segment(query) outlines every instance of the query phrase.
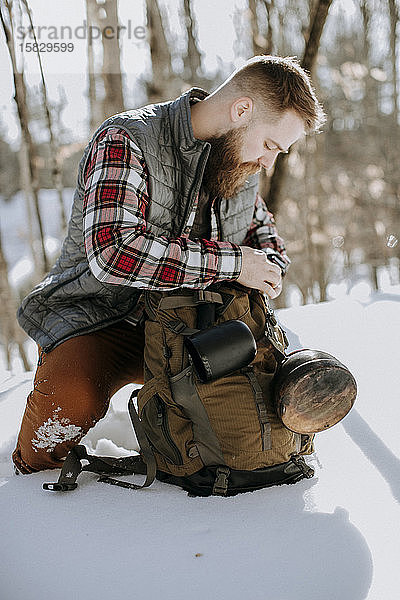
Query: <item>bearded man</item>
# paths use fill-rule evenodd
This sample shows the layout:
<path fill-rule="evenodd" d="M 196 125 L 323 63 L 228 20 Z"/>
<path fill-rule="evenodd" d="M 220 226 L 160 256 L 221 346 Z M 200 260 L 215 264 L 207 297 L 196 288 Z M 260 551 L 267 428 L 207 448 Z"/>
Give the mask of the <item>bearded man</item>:
<path fill-rule="evenodd" d="M 235 281 L 249 288 L 259 289 L 274 299 L 281 291 L 282 276 L 290 263 L 271 215 L 257 191 L 257 174 L 261 168 L 271 169 L 278 154 L 287 151 L 301 136 L 317 129 L 323 121 L 323 113 L 307 75 L 294 59 L 258 55 L 248 61 L 211 94 L 194 87 L 173 101 L 153 105 L 112 116 L 101 125 L 87 146 L 80 164 L 70 223 L 60 257 L 48 275 L 24 300 L 18 314 L 20 324 L 39 346 L 39 359 L 33 389 L 29 396 L 13 458 L 17 471 L 25 474 L 49 468 L 59 468 L 68 452 L 107 411 L 111 396 L 126 383 L 143 383 L 144 311 L 140 298 L 142 290 L 165 291 L 183 287 L 201 290 L 220 281 Z"/>

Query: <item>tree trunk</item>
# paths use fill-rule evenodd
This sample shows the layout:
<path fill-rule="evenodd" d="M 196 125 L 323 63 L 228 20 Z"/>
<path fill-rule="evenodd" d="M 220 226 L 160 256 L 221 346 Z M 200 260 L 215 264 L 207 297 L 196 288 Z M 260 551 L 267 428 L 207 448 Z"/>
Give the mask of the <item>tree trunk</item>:
<path fill-rule="evenodd" d="M 306 44 L 301 65 L 304 69 L 312 73 L 315 65 L 322 33 L 328 14 L 328 13 L 332 0 L 319 0 L 314 10 L 312 22 L 309 31 L 309 35 Z"/>
<path fill-rule="evenodd" d="M 34 266 L 34 270 L 39 280 L 39 274 L 42 273 L 42 265 L 35 250 L 35 241 L 33 222 L 31 184 L 29 174 L 29 162 L 25 144 L 21 139 L 21 144 L 18 153 L 18 157 L 20 169 L 20 184 L 22 187 L 24 193 L 24 197 L 26 212 L 26 216 L 27 238 L 32 260 Z"/>
<path fill-rule="evenodd" d="M 67 225 L 67 221 L 63 201 L 63 188 L 61 167 L 59 157 L 59 149 L 57 146 L 54 135 L 53 128 L 52 119 L 47 95 L 47 91 L 42 64 L 41 57 L 39 49 L 36 50 L 41 78 L 41 87 L 43 107 L 45 112 L 46 121 L 49 134 L 50 155 L 51 165 L 51 175 L 54 188 L 57 193 L 59 207 L 61 228 L 61 234 L 62 238 L 65 233 Z M 33 32 L 35 44 L 38 49 L 39 47 L 34 28 L 31 12 L 27 0 L 22 0 L 28 15 L 31 28 Z"/>
<path fill-rule="evenodd" d="M 273 43 L 272 36 L 271 13 L 274 7 L 274 0 L 270 0 L 269 4 L 266 0 L 263 0 L 263 4 L 267 17 L 267 30 L 265 36 L 260 33 L 260 28 L 259 19 L 257 13 L 257 0 L 248 0 L 249 13 L 250 17 L 250 23 L 252 35 L 252 46 L 254 55 L 267 54 L 272 53 L 272 47 Z M 258 190 L 262 198 L 266 200 L 268 196 L 270 187 L 270 179 L 263 168 L 260 173 Z"/>
<path fill-rule="evenodd" d="M 378 272 L 377 264 L 375 263 L 374 262 L 371 266 L 372 274 L 372 283 L 373 291 L 379 291 Z"/>
<path fill-rule="evenodd" d="M 267 0 L 263 0 L 263 2 L 267 16 L 267 23 L 266 44 L 265 51 L 268 55 L 273 53 L 273 36 L 272 21 L 271 16 L 274 9 L 274 0 L 270 0 L 268 3 Z"/>
<path fill-rule="evenodd" d="M 320 40 L 324 26 L 332 0 L 319 0 L 315 8 L 309 30 L 310 32 L 307 39 L 302 61 L 301 62 L 302 67 L 312 73 L 316 61 Z M 282 188 L 286 173 L 286 168 L 288 155 L 280 154 L 277 158 L 274 171 L 270 181 L 269 192 L 267 202 L 269 210 L 275 214 L 277 213 Z"/>
<path fill-rule="evenodd" d="M 116 33 L 118 32 L 118 17 L 117 0 L 106 0 L 101 4 L 101 8 L 104 9 L 106 14 L 105 23 L 102 24 L 102 30 L 106 24 L 110 32 L 109 37 L 102 35 L 103 59 L 102 75 L 104 86 L 105 96 L 103 102 L 103 115 L 105 119 L 112 115 L 123 111 L 125 107 L 124 104 L 120 57 L 119 37 Z"/>
<path fill-rule="evenodd" d="M 195 23 L 190 0 L 184 0 L 184 9 L 185 21 L 187 36 L 187 52 L 184 58 L 184 79 L 187 81 L 195 81 L 200 76 L 201 62 L 201 53 L 198 47 L 195 34 Z"/>
<path fill-rule="evenodd" d="M 252 47 L 254 55 L 268 54 L 272 53 L 272 36 L 271 13 L 274 7 L 274 0 L 267 1 L 265 0 L 261 3 L 266 13 L 266 29 L 264 32 L 260 26 L 260 20 L 257 12 L 257 8 L 259 5 L 257 0 L 248 0 L 249 15 L 252 40 Z"/>
<path fill-rule="evenodd" d="M 396 200 L 397 207 L 392 210 L 392 225 L 398 224 L 400 215 L 398 207 L 400 196 L 400 179 L 398 167 L 398 152 L 400 132 L 399 119 L 399 101 L 398 97 L 399 91 L 399 83 L 397 63 L 398 47 L 397 29 L 400 20 L 399 9 L 395 0 L 389 0 L 390 28 L 390 38 L 391 58 L 393 94 L 393 130 L 390 137 L 390 164 L 388 181 L 391 187 L 393 196 Z M 400 247 L 397 242 L 397 257 L 400 258 L 399 251 Z M 400 276 L 400 259 L 398 263 L 399 269 Z"/>
<path fill-rule="evenodd" d="M 146 0 L 147 16 L 147 24 L 150 35 L 149 41 L 152 66 L 152 77 L 151 81 L 147 82 L 147 89 L 148 99 L 150 103 L 156 102 L 169 96 L 172 89 L 171 83 L 174 77 L 171 62 L 171 55 L 165 33 L 161 15 L 157 0 Z"/>
<path fill-rule="evenodd" d="M 94 65 L 94 61 L 93 42 L 92 37 L 88 34 L 87 45 L 88 75 L 88 89 L 89 111 L 89 122 L 90 132 L 93 133 L 100 124 L 102 119 L 102 111 L 97 97 L 96 84 L 96 77 Z M 88 28 L 97 24 L 97 20 L 96 16 L 97 12 L 97 5 L 96 0 L 86 0 L 86 15 Z"/>
<path fill-rule="evenodd" d="M 8 280 L 8 275 L 7 264 L 3 253 L 0 233 L 0 310 L 1 334 L 6 355 L 7 369 L 11 371 L 11 348 L 13 343 L 17 344 L 25 371 L 29 371 L 30 367 L 23 345 L 23 333 L 19 328 L 15 318 L 16 304 L 14 296 Z"/>
<path fill-rule="evenodd" d="M 253 55 L 259 55 L 265 53 L 265 47 L 264 40 L 260 33 L 257 12 L 257 0 L 248 0 L 250 22 L 252 41 L 252 47 Z"/>
<path fill-rule="evenodd" d="M 363 105 L 365 114 L 365 118 L 372 117 L 378 120 L 379 106 L 379 99 L 378 84 L 369 73 L 371 65 L 370 59 L 371 51 L 369 35 L 371 28 L 371 21 L 372 17 L 369 5 L 367 0 L 361 0 L 360 7 L 363 23 L 363 37 L 362 41 L 363 47 L 364 63 L 368 70 L 368 74 L 366 78 L 366 86 Z M 370 110 L 372 106 L 373 111 Z"/>
<path fill-rule="evenodd" d="M 394 126 L 396 131 L 398 128 L 399 108 L 398 95 L 399 91 L 397 69 L 397 38 L 396 31 L 399 20 L 399 12 L 395 0 L 389 0 L 390 28 L 390 38 L 391 60 L 392 74 L 393 96 L 393 104 Z"/>
<path fill-rule="evenodd" d="M 26 98 L 26 87 L 23 72 L 19 72 L 17 68 L 13 31 L 11 6 L 8 0 L 4 0 L 9 14 L 10 28 L 6 22 L 3 14 L 0 8 L 0 16 L 12 65 L 15 92 L 14 99 L 16 103 L 21 130 L 22 135 L 21 140 L 22 152 L 26 153 L 29 176 L 26 180 L 26 188 L 33 202 L 40 236 L 40 244 L 42 259 L 42 274 L 49 270 L 49 264 L 45 247 L 44 234 L 38 199 L 39 183 L 36 161 L 37 156 L 31 134 L 29 128 L 29 113 Z"/>

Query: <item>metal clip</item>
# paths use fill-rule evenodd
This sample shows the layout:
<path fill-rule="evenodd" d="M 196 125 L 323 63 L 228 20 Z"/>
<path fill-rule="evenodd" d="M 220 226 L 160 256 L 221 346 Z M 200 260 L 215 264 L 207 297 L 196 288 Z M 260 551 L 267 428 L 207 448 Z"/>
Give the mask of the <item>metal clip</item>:
<path fill-rule="evenodd" d="M 216 475 L 214 484 L 212 492 L 212 495 L 216 495 L 225 496 L 227 492 L 228 488 L 228 480 L 230 473 L 229 467 L 225 466 L 219 466 L 216 470 Z"/>

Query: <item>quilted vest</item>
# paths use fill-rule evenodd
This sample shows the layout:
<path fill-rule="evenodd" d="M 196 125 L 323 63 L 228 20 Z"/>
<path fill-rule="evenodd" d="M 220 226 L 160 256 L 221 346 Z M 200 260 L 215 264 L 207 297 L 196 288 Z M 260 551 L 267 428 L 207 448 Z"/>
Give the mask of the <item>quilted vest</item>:
<path fill-rule="evenodd" d="M 170 237 L 191 234 L 187 222 L 201 186 L 205 166 L 210 150 L 210 144 L 194 137 L 191 121 L 190 98 L 204 99 L 208 93 L 198 88 L 192 88 L 173 101 L 151 105 L 112 116 L 99 127 L 88 144 L 79 165 L 77 182 L 68 229 L 58 260 L 48 274 L 23 301 L 17 313 L 18 320 L 22 328 L 47 352 L 69 338 L 101 329 L 126 318 L 137 304 L 141 291 L 131 285 L 119 285 L 102 283 L 95 278 L 90 269 L 85 252 L 82 227 L 85 165 L 95 139 L 100 132 L 113 126 L 124 129 L 142 152 L 149 173 L 149 191 L 151 200 L 147 222 L 148 230 L 155 234 Z M 221 240 L 242 244 L 252 219 L 258 179 L 256 175 L 249 178 L 245 185 L 233 199 L 219 199 L 218 218 L 222 229 Z"/>

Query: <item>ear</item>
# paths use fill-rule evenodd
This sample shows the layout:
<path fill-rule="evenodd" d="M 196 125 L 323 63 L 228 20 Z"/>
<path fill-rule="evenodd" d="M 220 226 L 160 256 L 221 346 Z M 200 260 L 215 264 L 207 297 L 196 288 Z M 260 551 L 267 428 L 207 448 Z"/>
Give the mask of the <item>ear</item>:
<path fill-rule="evenodd" d="M 248 123 L 251 120 L 254 108 L 253 100 L 249 97 L 242 97 L 237 99 L 232 103 L 230 111 L 230 117 L 233 122 L 240 122 L 241 125 Z"/>

